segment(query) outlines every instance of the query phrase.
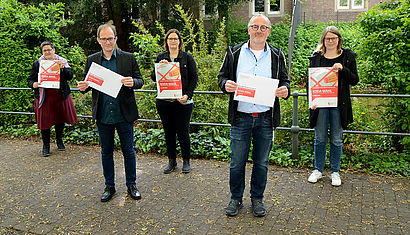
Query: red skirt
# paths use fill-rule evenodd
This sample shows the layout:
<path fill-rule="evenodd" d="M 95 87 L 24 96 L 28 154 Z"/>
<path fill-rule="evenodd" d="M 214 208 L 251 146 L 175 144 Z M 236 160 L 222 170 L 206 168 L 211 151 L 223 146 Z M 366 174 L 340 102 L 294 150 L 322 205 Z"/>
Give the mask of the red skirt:
<path fill-rule="evenodd" d="M 58 89 L 46 89 L 46 95 L 43 104 L 39 109 L 39 100 L 35 98 L 34 104 L 35 106 L 34 110 L 35 114 L 36 122 L 39 130 L 43 130 L 50 129 L 54 125 L 64 123 L 72 124 L 78 121 L 74 105 L 70 94 L 65 101 L 62 97 L 62 91 Z"/>

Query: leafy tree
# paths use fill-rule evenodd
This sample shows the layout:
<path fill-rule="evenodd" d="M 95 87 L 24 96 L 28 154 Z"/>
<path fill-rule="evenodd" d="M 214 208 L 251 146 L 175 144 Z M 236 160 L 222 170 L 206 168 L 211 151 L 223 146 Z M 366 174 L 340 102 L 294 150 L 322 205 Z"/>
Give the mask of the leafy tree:
<path fill-rule="evenodd" d="M 361 71 L 366 82 L 378 86 L 385 88 L 389 93 L 398 94 L 410 94 L 410 85 L 409 81 L 410 73 L 410 60 L 408 56 L 410 53 L 410 2 L 406 0 L 390 0 L 392 1 L 382 3 L 379 5 L 362 14 L 358 20 L 362 28 L 363 34 L 360 53 L 364 60 L 360 67 Z M 387 105 L 385 114 L 383 115 L 386 121 L 386 125 L 391 128 L 390 131 L 408 133 L 410 128 L 410 103 L 409 99 L 394 99 Z M 410 138 L 401 139 L 399 138 L 393 138 L 393 143 L 396 148 L 402 151 L 406 145 L 409 149 Z"/>
<path fill-rule="evenodd" d="M 27 78 L 33 62 L 41 56 L 41 52 L 39 46 L 41 42 L 47 40 L 52 41 L 55 45 L 57 53 L 67 58 L 74 71 L 77 75 L 82 69 L 81 63 L 84 59 L 81 48 L 75 45 L 70 47 L 66 38 L 62 37 L 58 30 L 69 22 L 61 18 L 65 6 L 61 3 L 51 3 L 47 5 L 40 3 L 38 7 L 30 6 L 26 6 L 14 0 L 4 0 L 0 2 L 0 64 L 0 87 L 27 87 Z M 22 91 L 2 91 L 0 94 L 0 110 L 19 111 L 32 111 L 32 92 Z M 11 122 L 19 123 L 27 121 L 33 117 L 12 115 L 2 115 L 0 119 L 0 124 Z"/>

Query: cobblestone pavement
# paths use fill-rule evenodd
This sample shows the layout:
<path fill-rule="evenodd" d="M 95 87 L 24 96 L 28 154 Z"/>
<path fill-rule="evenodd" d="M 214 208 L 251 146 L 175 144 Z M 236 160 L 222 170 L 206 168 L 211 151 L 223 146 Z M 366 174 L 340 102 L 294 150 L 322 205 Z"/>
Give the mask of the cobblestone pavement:
<path fill-rule="evenodd" d="M 137 154 L 137 185 L 142 194 L 142 199 L 138 201 L 133 200 L 127 195 L 122 157 L 119 152 L 115 153 L 117 191 L 112 200 L 106 203 L 100 202 L 104 182 L 100 159 L 100 150 L 98 146 L 87 146 L 67 145 L 66 152 L 58 152 L 55 146 L 51 147 L 52 154 L 47 158 L 40 157 L 41 145 L 40 140 L 12 140 L 0 138 L 0 160 L 2 164 L 0 178 L 0 234 L 173 234 L 322 234 L 326 233 L 345 234 L 409 234 L 410 217 L 409 208 L 409 178 L 404 178 L 365 174 L 341 173 L 343 184 L 339 187 L 331 187 L 328 174 L 316 184 L 308 184 L 307 179 L 310 170 L 287 169 L 270 166 L 264 202 L 267 209 L 267 216 L 258 219 L 251 214 L 249 192 L 250 163 L 247 167 L 247 185 L 243 208 L 238 216 L 231 218 L 224 215 L 224 209 L 229 201 L 228 173 L 229 163 L 210 160 L 192 160 L 193 171 L 189 174 L 181 174 L 181 159 L 178 159 L 179 171 L 166 175 L 161 172 L 167 161 L 166 157 L 148 154 Z"/>

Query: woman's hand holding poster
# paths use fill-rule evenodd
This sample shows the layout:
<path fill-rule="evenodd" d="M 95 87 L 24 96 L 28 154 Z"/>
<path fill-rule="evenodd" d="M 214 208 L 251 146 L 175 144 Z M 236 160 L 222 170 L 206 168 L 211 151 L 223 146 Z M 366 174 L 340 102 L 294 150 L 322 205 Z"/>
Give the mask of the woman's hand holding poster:
<path fill-rule="evenodd" d="M 38 76 L 38 80 L 40 84 L 39 87 L 46 88 L 50 88 L 59 89 L 60 87 L 60 65 L 61 61 L 55 60 L 41 60 L 40 62 L 40 66 Z"/>
<path fill-rule="evenodd" d="M 157 87 L 157 97 L 155 98 L 162 99 L 174 99 L 182 97 L 182 89 L 181 76 L 179 62 L 170 62 L 166 63 L 155 63 L 155 68 Z"/>
<path fill-rule="evenodd" d="M 313 106 L 320 107 L 337 107 L 338 91 L 338 72 L 330 67 L 316 67 L 314 68 L 309 68 L 309 90 L 308 94 L 309 104 L 309 108 L 312 108 Z"/>

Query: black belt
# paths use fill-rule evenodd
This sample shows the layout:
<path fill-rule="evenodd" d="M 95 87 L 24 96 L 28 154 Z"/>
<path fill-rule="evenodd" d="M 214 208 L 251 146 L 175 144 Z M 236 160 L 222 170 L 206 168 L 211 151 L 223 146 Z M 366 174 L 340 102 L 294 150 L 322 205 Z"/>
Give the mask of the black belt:
<path fill-rule="evenodd" d="M 267 115 L 271 113 L 270 110 L 267 111 L 259 113 L 246 113 L 238 111 L 238 114 L 241 115 L 254 117 L 258 117 Z"/>

